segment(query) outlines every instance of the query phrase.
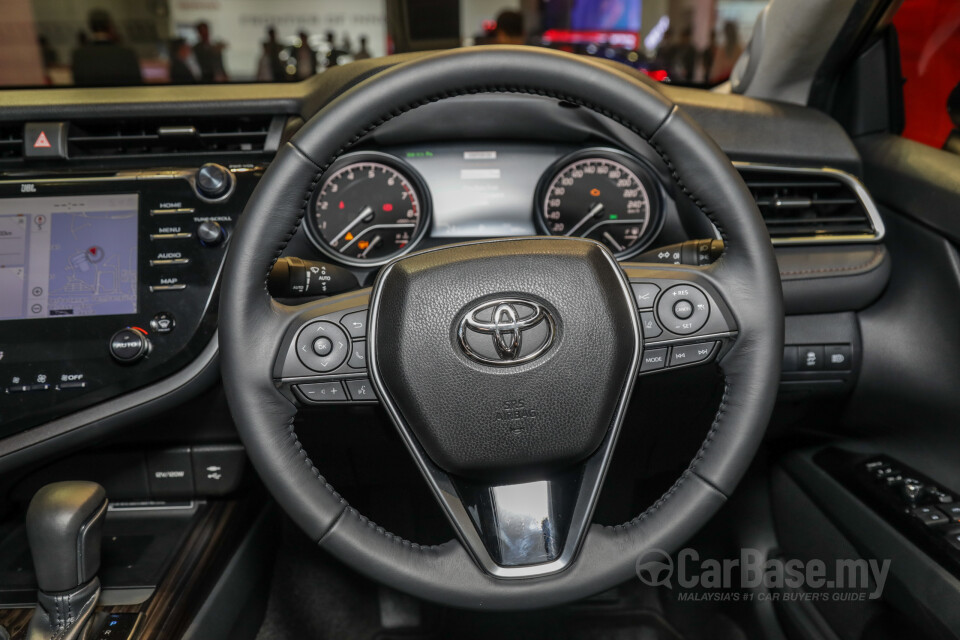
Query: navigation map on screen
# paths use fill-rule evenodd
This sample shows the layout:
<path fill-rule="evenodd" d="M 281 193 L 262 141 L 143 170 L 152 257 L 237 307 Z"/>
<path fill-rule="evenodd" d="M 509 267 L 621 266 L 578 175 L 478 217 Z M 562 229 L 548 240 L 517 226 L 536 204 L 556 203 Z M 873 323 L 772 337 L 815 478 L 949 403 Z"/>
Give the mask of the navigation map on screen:
<path fill-rule="evenodd" d="M 13 319 L 110 315 L 135 313 L 137 308 L 137 247 L 138 197 L 135 193 L 113 195 L 0 199 L 0 320 Z"/>

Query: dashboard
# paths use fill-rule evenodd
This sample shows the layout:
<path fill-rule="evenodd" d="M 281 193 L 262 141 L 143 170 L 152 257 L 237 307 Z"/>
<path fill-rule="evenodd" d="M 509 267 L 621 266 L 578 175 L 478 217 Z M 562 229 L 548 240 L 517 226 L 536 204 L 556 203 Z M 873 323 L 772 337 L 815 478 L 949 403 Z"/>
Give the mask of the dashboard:
<path fill-rule="evenodd" d="M 0 110 L 0 466 L 18 464 L 41 451 L 68 447 L 181 403 L 216 383 L 218 302 L 222 266 L 235 225 L 276 152 L 324 104 L 354 82 L 390 62 L 379 60 L 338 69 L 304 82 L 274 87 L 266 99 L 257 87 L 151 87 L 146 89 L 24 92 Z M 348 287 L 370 286 L 383 263 L 406 253 L 467 240 L 538 235 L 590 237 L 606 245 L 618 259 L 691 263 L 705 239 L 718 244 L 720 234 L 677 187 L 665 160 L 639 136 L 595 113 L 542 97 L 490 95 L 455 98 L 419 108 L 377 129 L 320 170 L 311 193 L 290 195 L 305 217 L 279 256 L 349 274 Z M 859 181 L 860 161 L 854 147 L 837 123 L 812 110 L 663 86 L 736 162 L 762 209 L 777 248 L 788 312 L 795 314 L 839 312 L 860 308 L 879 295 L 889 275 L 879 222 Z M 803 370 L 801 354 L 845 344 L 855 366 L 860 357 L 856 332 L 821 335 L 817 326 L 788 340 L 796 365 L 783 379 L 806 390 L 851 388 L 856 368 Z M 861 207 L 851 229 L 807 231 L 803 224 L 842 218 L 831 207 Z M 28 133 L 45 130 L 54 147 L 34 152 Z M 840 277 L 812 281 L 802 275 L 825 266 Z M 810 199 L 809 190 L 820 189 L 823 206 Z"/>
<path fill-rule="evenodd" d="M 619 259 L 631 258 L 650 245 L 662 226 L 664 190 L 652 167 L 643 160 L 624 151 L 608 147 L 579 148 L 509 143 L 440 143 L 350 153 L 340 158 L 326 173 L 312 200 L 306 228 L 315 247 L 333 261 L 356 266 L 377 266 L 432 241 L 539 235 L 587 237 L 606 244 Z"/>

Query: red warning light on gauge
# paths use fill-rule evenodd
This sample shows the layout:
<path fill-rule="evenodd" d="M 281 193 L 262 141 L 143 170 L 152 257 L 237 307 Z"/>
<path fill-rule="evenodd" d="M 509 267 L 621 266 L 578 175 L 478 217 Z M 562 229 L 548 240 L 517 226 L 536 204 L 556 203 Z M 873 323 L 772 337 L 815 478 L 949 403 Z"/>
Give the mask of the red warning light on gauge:
<path fill-rule="evenodd" d="M 389 212 L 393 210 L 393 205 L 390 203 L 385 203 L 382 208 L 384 212 Z"/>

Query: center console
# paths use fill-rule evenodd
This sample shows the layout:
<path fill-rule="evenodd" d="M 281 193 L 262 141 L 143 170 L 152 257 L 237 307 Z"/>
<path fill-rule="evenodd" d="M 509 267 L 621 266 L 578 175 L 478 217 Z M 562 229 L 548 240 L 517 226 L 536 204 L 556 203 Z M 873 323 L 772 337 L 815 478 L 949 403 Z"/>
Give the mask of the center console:
<path fill-rule="evenodd" d="M 264 168 L 256 165 L 225 166 L 209 163 L 199 167 L 90 174 L 33 175 L 0 180 L 0 438 L 115 397 L 169 376 L 199 356 L 215 335 L 218 279 L 232 230 Z"/>

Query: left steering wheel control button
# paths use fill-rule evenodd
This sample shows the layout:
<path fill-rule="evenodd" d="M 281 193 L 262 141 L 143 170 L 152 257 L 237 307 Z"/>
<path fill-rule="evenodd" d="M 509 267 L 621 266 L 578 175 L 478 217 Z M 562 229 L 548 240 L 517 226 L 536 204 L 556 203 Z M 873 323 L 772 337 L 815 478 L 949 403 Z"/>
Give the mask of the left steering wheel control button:
<path fill-rule="evenodd" d="M 643 335 L 644 339 L 650 339 L 658 337 L 662 334 L 662 330 L 657 323 L 653 312 L 641 312 L 640 316 Z"/>
<path fill-rule="evenodd" d="M 666 329 L 678 335 L 689 335 L 701 329 L 706 323 L 709 317 L 710 309 L 708 299 L 702 291 L 691 285 L 677 285 L 664 292 L 657 305 L 657 314 Z"/>
<path fill-rule="evenodd" d="M 132 364 L 144 358 L 150 352 L 150 343 L 144 332 L 131 328 L 126 328 L 118 331 L 111 337 L 109 344 L 109 350 L 112 357 L 119 362 L 125 364 Z"/>
<path fill-rule="evenodd" d="M 668 348 L 661 348 L 657 349 L 644 349 L 643 356 L 640 368 L 641 373 L 663 369 L 666 365 Z"/>
<path fill-rule="evenodd" d="M 327 403 L 346 402 L 348 399 L 340 382 L 324 382 L 320 383 L 301 384 L 294 387 L 304 401 L 310 404 L 318 404 Z"/>
<path fill-rule="evenodd" d="M 688 345 L 676 346 L 672 348 L 668 366 L 672 367 L 703 362 L 709 359 L 713 354 L 716 344 L 715 342 L 707 342 Z"/>
<path fill-rule="evenodd" d="M 335 370 L 345 362 L 350 354 L 350 340 L 342 328 L 332 322 L 322 321 L 315 321 L 302 328 L 297 338 L 296 348 L 298 357 L 304 366 L 318 372 L 329 372 Z"/>
<path fill-rule="evenodd" d="M 657 295 L 661 291 L 657 285 L 649 283 L 632 283 L 631 285 L 637 305 L 638 309 L 645 309 L 652 308 Z"/>
<path fill-rule="evenodd" d="M 693 315 L 693 308 L 691 304 L 688 300 L 681 300 L 674 305 L 673 313 L 677 318 L 686 319 Z"/>

